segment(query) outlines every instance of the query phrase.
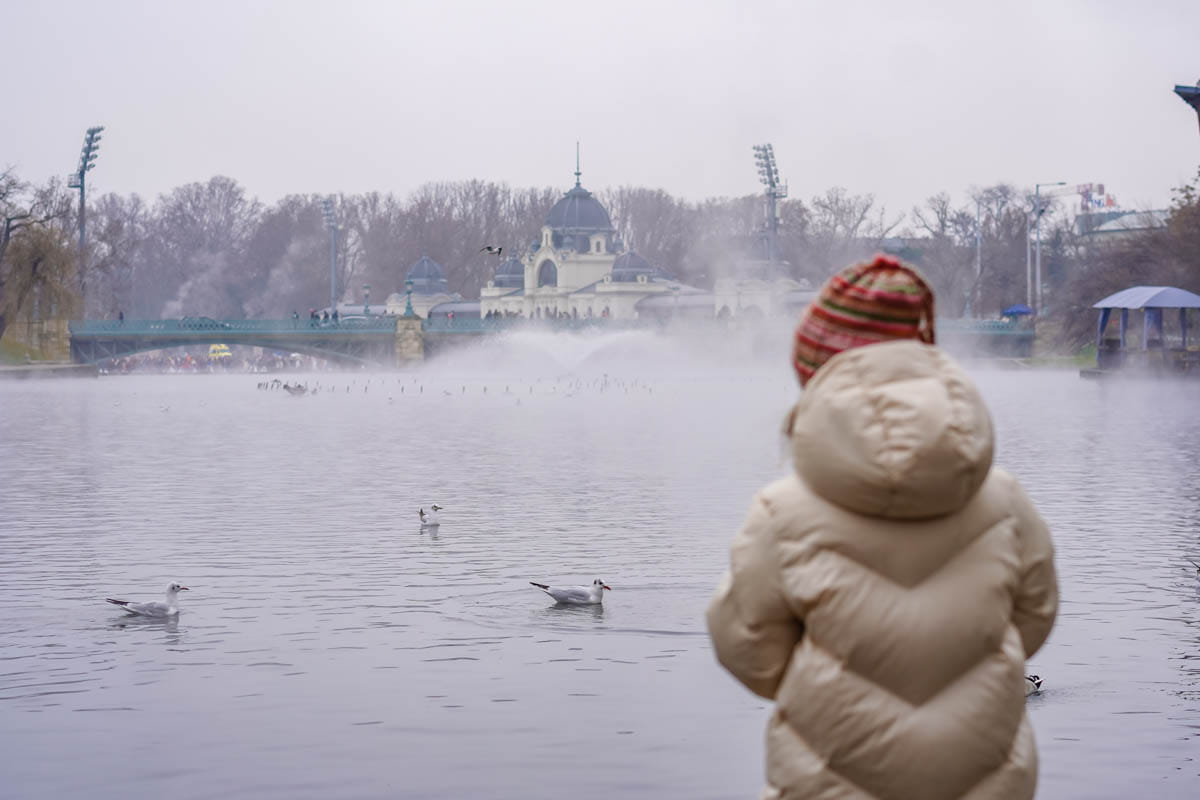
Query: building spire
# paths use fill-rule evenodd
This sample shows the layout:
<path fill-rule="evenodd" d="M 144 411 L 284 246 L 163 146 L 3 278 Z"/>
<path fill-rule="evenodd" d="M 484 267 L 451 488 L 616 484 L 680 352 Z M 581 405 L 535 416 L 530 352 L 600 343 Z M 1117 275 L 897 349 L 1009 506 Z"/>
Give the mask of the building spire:
<path fill-rule="evenodd" d="M 579 142 L 577 139 L 576 146 L 576 168 L 575 172 L 576 182 L 576 189 L 581 187 L 580 179 L 581 175 L 580 166 L 580 155 Z"/>

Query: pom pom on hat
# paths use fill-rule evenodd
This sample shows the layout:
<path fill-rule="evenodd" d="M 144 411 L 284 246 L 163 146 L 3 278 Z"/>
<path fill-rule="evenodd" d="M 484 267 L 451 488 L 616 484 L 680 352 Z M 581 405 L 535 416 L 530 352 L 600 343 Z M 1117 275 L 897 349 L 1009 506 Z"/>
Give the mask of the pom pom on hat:
<path fill-rule="evenodd" d="M 917 270 L 892 257 L 877 254 L 872 260 L 850 266 L 830 278 L 804 312 L 795 333 L 792 360 L 802 387 L 822 364 L 841 351 L 886 341 L 912 339 L 934 344 L 934 296 L 926 281 Z"/>

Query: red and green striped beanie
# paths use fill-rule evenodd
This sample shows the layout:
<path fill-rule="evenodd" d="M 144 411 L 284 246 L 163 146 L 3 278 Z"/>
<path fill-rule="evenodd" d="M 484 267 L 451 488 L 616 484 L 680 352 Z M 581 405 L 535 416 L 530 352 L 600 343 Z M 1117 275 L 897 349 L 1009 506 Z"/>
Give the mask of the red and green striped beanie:
<path fill-rule="evenodd" d="M 919 271 L 889 256 L 876 255 L 872 260 L 850 266 L 830 278 L 804 312 L 795 334 L 792 359 L 802 387 L 820 366 L 841 351 L 891 340 L 912 339 L 934 344 L 934 295 Z"/>

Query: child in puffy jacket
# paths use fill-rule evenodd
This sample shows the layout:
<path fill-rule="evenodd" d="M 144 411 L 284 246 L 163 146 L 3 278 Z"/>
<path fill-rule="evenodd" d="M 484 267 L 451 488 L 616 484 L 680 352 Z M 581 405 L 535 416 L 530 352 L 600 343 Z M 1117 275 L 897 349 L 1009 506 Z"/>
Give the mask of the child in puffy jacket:
<path fill-rule="evenodd" d="M 1024 664 L 1046 640 L 1057 611 L 1057 591 L 1052 542 L 1046 526 L 1015 479 L 992 463 L 993 431 L 990 416 L 974 384 L 954 361 L 934 345 L 933 294 L 919 272 L 881 255 L 833 276 L 805 312 L 795 335 L 793 363 L 804 390 L 788 421 L 794 472 L 761 490 L 732 546 L 731 566 L 708 609 L 708 624 L 717 658 L 749 690 L 776 703 L 767 731 L 767 798 L 1032 799 L 1038 759 L 1024 700 Z"/>

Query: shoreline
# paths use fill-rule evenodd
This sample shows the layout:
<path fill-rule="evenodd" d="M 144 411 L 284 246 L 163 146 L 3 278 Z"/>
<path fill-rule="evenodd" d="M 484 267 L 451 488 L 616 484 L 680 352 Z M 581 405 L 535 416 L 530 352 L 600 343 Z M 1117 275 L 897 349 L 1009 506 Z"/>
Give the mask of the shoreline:
<path fill-rule="evenodd" d="M 21 365 L 0 365 L 0 380 L 17 380 L 55 378 L 86 377 L 96 377 L 100 374 L 95 364 L 80 364 L 57 362 L 35 363 Z"/>

